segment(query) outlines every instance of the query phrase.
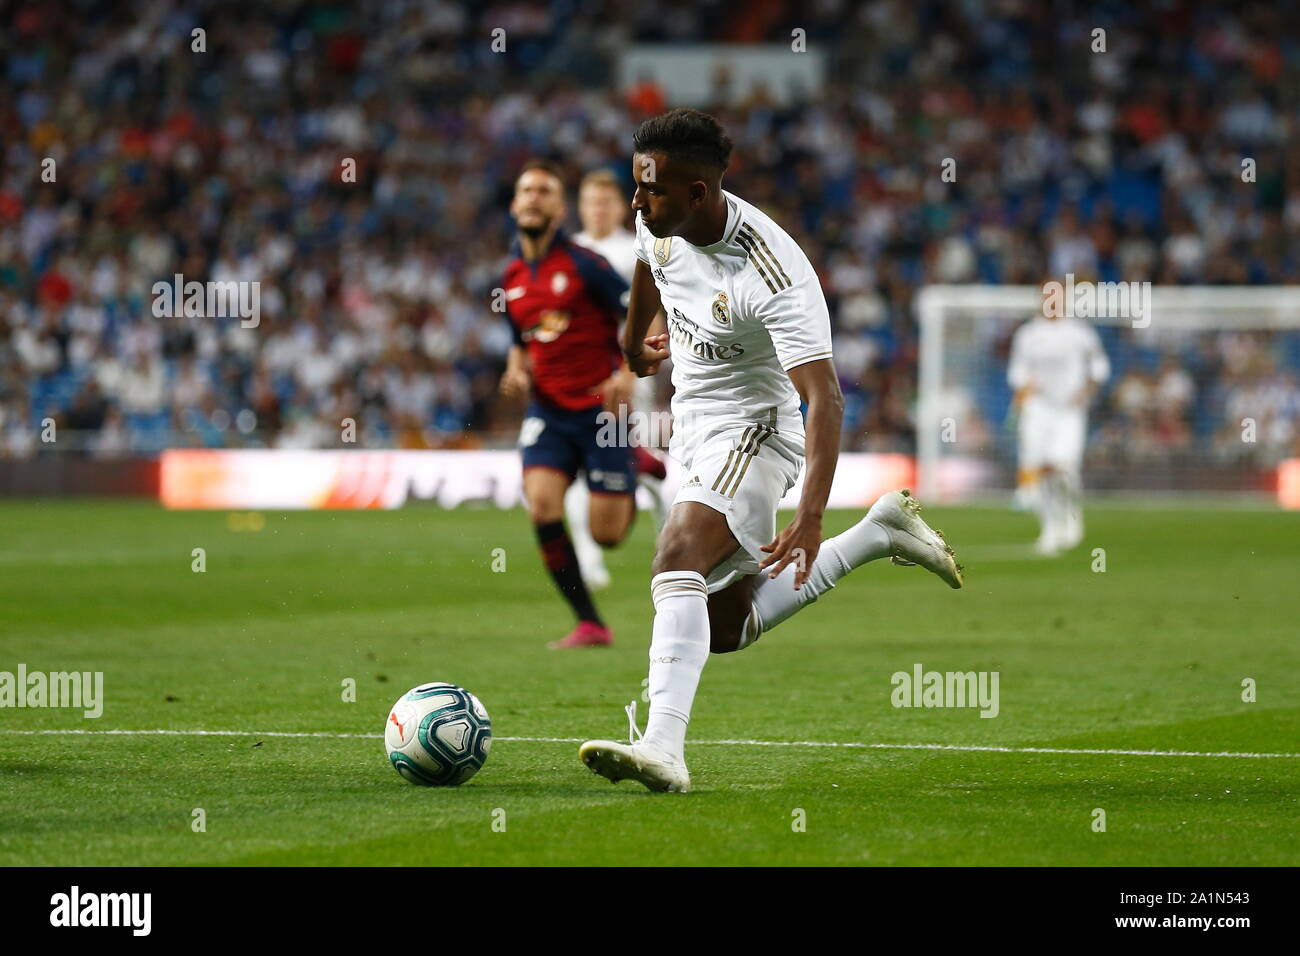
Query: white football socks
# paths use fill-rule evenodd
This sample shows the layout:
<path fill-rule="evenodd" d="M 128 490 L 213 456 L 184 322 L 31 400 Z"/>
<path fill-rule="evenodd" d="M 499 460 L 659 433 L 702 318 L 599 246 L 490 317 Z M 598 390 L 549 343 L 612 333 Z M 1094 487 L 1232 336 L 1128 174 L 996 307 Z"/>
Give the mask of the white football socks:
<path fill-rule="evenodd" d="M 1063 543 L 1071 548 L 1081 541 L 1083 536 L 1082 501 L 1082 487 L 1081 476 L 1076 468 L 1060 472 L 1062 495 L 1062 508 L 1060 522 Z"/>
<path fill-rule="evenodd" d="M 702 671 L 710 652 L 710 631 L 705 577 L 694 571 L 668 571 L 653 576 L 651 586 L 655 613 L 649 657 L 649 716 L 643 740 L 677 759 L 683 759 L 685 735 L 693 701 Z"/>
<path fill-rule="evenodd" d="M 879 524 L 865 517 L 844 533 L 823 541 L 806 581 L 797 591 L 794 587 L 794 580 L 799 568 L 793 562 L 785 567 L 776 578 L 769 578 L 766 571 L 760 572 L 754 584 L 750 614 L 743 628 L 738 649 L 742 649 L 755 641 L 760 634 L 772 629 L 832 589 L 838 581 L 857 567 L 890 554 L 891 548 L 888 532 Z"/>
<path fill-rule="evenodd" d="M 708 593 L 704 576 L 694 571 L 670 571 L 654 575 L 650 586 L 656 612 L 653 625 L 648 686 L 650 701 L 648 722 L 643 739 L 676 759 L 683 759 L 685 735 L 699 679 L 710 652 Z M 792 562 L 774 580 L 761 573 L 755 583 L 750 616 L 740 640 L 742 648 L 816 600 L 855 568 L 892 553 L 888 532 L 878 523 L 866 517 L 842 534 L 823 541 L 806 583 L 796 591 L 792 585 L 798 568 Z"/>
<path fill-rule="evenodd" d="M 607 576 L 603 552 L 590 533 L 589 518 L 590 492 L 581 476 L 571 483 L 565 494 L 564 505 L 569 534 L 584 578 L 590 586 Z"/>
<path fill-rule="evenodd" d="M 1061 471 L 1054 470 L 1043 475 L 1039 480 L 1041 493 L 1039 514 L 1041 531 L 1040 540 L 1049 550 L 1056 550 L 1066 545 L 1069 531 L 1071 510 L 1074 506 L 1075 497 L 1069 476 Z"/>
<path fill-rule="evenodd" d="M 1055 475 L 1050 473 L 1040 473 L 1038 480 L 1037 512 L 1040 525 L 1039 545 L 1046 548 L 1055 547 L 1056 525 L 1056 514 L 1058 510 L 1058 486 Z"/>

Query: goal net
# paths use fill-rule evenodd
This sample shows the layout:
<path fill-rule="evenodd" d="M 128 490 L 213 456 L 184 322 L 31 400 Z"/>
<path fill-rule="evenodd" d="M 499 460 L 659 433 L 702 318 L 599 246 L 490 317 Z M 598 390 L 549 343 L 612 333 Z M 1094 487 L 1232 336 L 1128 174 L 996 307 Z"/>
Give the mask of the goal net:
<path fill-rule="evenodd" d="M 1300 455 L 1300 287 L 1149 287 L 1146 313 L 1101 307 L 1074 313 L 1094 323 L 1110 361 L 1112 374 L 1091 402 L 1083 481 L 1090 491 L 1276 493 L 1279 465 Z M 1010 493 L 1016 474 L 1016 415 L 1006 375 L 1011 338 L 1017 326 L 1045 309 L 1043 287 L 935 285 L 921 289 L 917 302 L 921 338 L 917 419 L 918 487 L 927 498 L 955 502 Z"/>

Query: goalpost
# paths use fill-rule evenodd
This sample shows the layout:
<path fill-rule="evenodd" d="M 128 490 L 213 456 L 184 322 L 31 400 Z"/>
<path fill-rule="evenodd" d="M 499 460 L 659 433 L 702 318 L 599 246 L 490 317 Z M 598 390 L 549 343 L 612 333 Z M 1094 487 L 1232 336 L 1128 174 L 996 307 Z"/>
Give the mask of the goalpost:
<path fill-rule="evenodd" d="M 1276 493 L 1278 469 L 1289 459 L 1300 458 L 1300 287 L 1148 286 L 1149 308 L 1139 318 L 1107 311 L 1086 318 L 1096 326 L 1111 364 L 1111 377 L 1091 402 L 1084 479 L 1088 490 Z M 1016 443 L 1011 391 L 1006 382 L 1008 347 L 1015 328 L 1044 309 L 1044 288 L 1037 286 L 933 285 L 921 289 L 917 301 L 920 336 L 918 399 L 916 412 L 918 487 L 925 500 L 951 503 L 1007 493 L 1014 487 Z"/>

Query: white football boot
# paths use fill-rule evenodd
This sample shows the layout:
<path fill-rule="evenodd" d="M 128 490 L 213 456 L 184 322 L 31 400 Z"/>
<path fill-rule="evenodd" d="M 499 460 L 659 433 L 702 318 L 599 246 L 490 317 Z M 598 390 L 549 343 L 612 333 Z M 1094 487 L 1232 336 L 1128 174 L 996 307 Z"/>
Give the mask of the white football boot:
<path fill-rule="evenodd" d="M 1073 549 L 1082 543 L 1084 535 L 1083 521 L 1080 506 L 1075 502 L 1071 501 L 1065 510 L 1061 523 L 1059 542 L 1061 549 L 1067 551 Z"/>
<path fill-rule="evenodd" d="M 1035 544 L 1035 552 L 1046 557 L 1055 557 L 1075 546 L 1076 542 L 1071 542 L 1068 517 L 1062 513 L 1059 506 L 1053 510 L 1049 511 L 1041 521 L 1040 535 Z"/>
<path fill-rule="evenodd" d="M 635 701 L 626 708 L 631 728 L 629 744 L 605 740 L 588 741 L 580 746 L 579 758 L 589 769 L 615 783 L 623 779 L 635 779 L 653 792 L 690 792 L 690 778 L 685 764 L 642 739 L 635 723 Z"/>
<path fill-rule="evenodd" d="M 920 505 L 907 489 L 886 493 L 874 503 L 866 516 L 886 530 L 892 547 L 891 562 L 904 566 L 919 565 L 944 580 L 951 588 L 958 589 L 963 586 L 963 568 L 956 562 L 954 552 L 947 544 L 941 532 L 931 528 L 919 515 Z"/>

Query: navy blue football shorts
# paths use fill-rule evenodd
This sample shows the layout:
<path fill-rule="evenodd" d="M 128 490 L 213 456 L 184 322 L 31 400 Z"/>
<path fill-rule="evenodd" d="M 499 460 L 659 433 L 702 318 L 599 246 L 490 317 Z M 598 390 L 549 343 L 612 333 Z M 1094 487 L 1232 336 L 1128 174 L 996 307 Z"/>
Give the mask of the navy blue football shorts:
<path fill-rule="evenodd" d="M 632 446 L 619 443 L 619 429 L 612 424 L 605 427 L 602 435 L 600 413 L 604 410 L 602 405 L 575 411 L 566 410 L 547 405 L 534 399 L 530 402 L 521 428 L 519 442 L 525 470 L 532 467 L 547 467 L 560 471 L 573 478 L 579 470 L 585 472 L 588 487 L 593 493 L 634 494 L 636 487 L 636 470 Z"/>

